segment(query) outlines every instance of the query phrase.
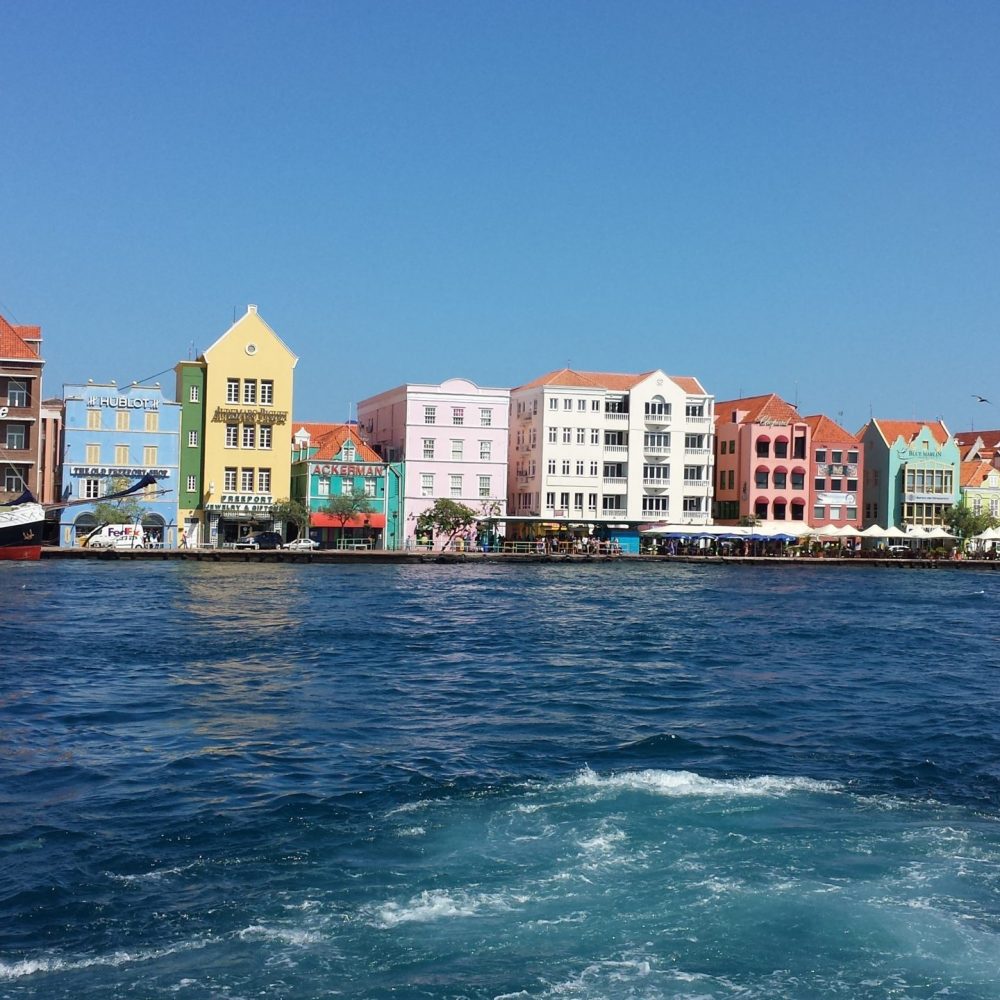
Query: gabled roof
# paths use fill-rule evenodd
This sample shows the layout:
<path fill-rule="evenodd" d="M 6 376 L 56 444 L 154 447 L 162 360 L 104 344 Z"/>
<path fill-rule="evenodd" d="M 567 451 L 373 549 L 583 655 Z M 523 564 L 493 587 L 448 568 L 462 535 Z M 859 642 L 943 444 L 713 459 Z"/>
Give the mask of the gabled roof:
<path fill-rule="evenodd" d="M 259 324 L 292 359 L 292 369 L 297 365 L 298 357 L 259 314 L 256 305 L 247 306 L 247 312 L 238 319 L 201 354 L 197 360 L 206 361 L 209 354 L 224 340 L 236 330 L 245 324 Z"/>
<path fill-rule="evenodd" d="M 774 393 L 763 395 L 715 402 L 716 424 L 730 423 L 733 410 L 746 414 L 738 422 L 747 424 L 757 423 L 763 420 L 784 421 L 798 421 L 802 419 L 796 408 Z"/>
<path fill-rule="evenodd" d="M 995 473 L 996 469 L 989 461 L 983 460 L 961 461 L 960 472 L 960 485 L 964 488 L 974 488 L 982 486 L 990 473 Z"/>
<path fill-rule="evenodd" d="M 310 448 L 317 448 L 316 452 L 311 456 L 311 460 L 333 461 L 338 456 L 345 442 L 349 439 L 354 442 L 358 460 L 362 462 L 382 463 L 382 459 L 372 448 L 361 439 L 356 425 L 344 423 L 294 423 L 293 438 L 303 428 L 310 434 Z"/>
<path fill-rule="evenodd" d="M 706 391 L 696 377 L 682 376 L 667 376 L 684 391 L 690 394 L 697 395 L 707 395 Z"/>
<path fill-rule="evenodd" d="M 950 434 L 942 421 L 896 420 L 885 420 L 873 418 L 871 424 L 875 426 L 887 444 L 890 445 L 900 437 L 908 443 L 912 442 L 920 433 L 925 426 L 929 429 L 934 440 L 943 446 L 947 444 Z"/>
<path fill-rule="evenodd" d="M 602 389 L 616 391 L 628 391 L 650 376 L 654 371 L 637 374 L 605 373 L 597 372 L 582 372 L 564 368 L 543 375 L 519 387 L 521 389 L 550 386 Z"/>
<path fill-rule="evenodd" d="M 0 358 L 10 360 L 23 360 L 40 361 L 40 354 L 34 343 L 41 339 L 40 328 L 36 327 L 13 326 L 0 315 Z"/>
<path fill-rule="evenodd" d="M 967 431 L 955 432 L 953 436 L 961 447 L 967 447 L 975 444 L 977 440 L 981 438 L 985 446 L 992 449 L 1000 448 L 1000 430 L 984 430 L 976 431 L 971 430 Z"/>
<path fill-rule="evenodd" d="M 823 443 L 841 443 L 858 445 L 859 440 L 856 436 L 825 415 L 810 415 L 802 419 L 811 428 L 813 441 Z"/>

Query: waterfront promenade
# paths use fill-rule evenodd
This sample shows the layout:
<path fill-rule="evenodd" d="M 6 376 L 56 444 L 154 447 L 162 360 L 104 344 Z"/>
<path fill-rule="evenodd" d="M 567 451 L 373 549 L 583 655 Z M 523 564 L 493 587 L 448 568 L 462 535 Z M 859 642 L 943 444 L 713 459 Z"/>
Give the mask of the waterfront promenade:
<path fill-rule="evenodd" d="M 501 552 L 409 550 L 403 551 L 375 550 L 328 550 L 306 551 L 227 549 L 147 549 L 125 550 L 43 547 L 42 559 L 55 559 L 145 562 L 182 561 L 226 563 L 309 563 L 322 565 L 437 564 L 527 564 L 685 563 L 695 565 L 755 565 L 794 568 L 854 568 L 877 566 L 893 569 L 979 569 L 1000 570 L 1000 560 L 909 558 L 850 558 L 828 557 L 598 554 L 558 554 Z"/>

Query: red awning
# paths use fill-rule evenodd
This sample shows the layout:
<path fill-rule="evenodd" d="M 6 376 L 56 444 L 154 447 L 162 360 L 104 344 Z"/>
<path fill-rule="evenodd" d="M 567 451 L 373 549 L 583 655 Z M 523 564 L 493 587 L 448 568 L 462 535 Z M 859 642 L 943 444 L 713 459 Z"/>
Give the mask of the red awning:
<path fill-rule="evenodd" d="M 340 519 L 329 514 L 319 513 L 312 513 L 310 519 L 311 526 L 315 528 L 362 528 L 366 527 L 377 528 L 385 528 L 385 515 L 381 513 L 360 514 L 352 516 L 342 525 Z"/>

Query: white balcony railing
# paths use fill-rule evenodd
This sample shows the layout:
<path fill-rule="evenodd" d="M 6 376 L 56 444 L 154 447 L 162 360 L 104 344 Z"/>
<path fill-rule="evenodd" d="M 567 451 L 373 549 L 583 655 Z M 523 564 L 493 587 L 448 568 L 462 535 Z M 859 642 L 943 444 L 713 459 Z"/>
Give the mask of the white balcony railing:
<path fill-rule="evenodd" d="M 707 479 L 691 479 L 685 478 L 684 483 L 685 488 L 699 487 L 703 487 L 708 485 L 710 481 Z"/>
<path fill-rule="evenodd" d="M 687 415 L 685 418 L 685 422 L 689 424 L 699 424 L 703 425 L 712 423 L 712 418 L 705 416 L 693 416 Z"/>
<path fill-rule="evenodd" d="M 616 422 L 628 422 L 629 418 L 629 414 L 625 413 L 605 411 L 605 419 Z"/>
<path fill-rule="evenodd" d="M 625 518 L 626 514 L 626 508 L 615 508 L 613 509 L 605 508 L 600 511 L 601 518 L 621 520 Z"/>
<path fill-rule="evenodd" d="M 705 456 L 709 454 L 710 450 L 704 447 L 700 448 L 685 447 L 684 452 L 685 456 Z"/>
<path fill-rule="evenodd" d="M 671 451 L 670 446 L 650 445 L 644 445 L 643 449 L 643 453 L 647 455 L 662 456 L 669 456 Z"/>
<path fill-rule="evenodd" d="M 604 449 L 605 453 L 612 454 L 618 454 L 627 455 L 628 451 L 628 447 L 625 445 L 615 445 L 605 444 Z"/>
<path fill-rule="evenodd" d="M 644 419 L 647 424 L 658 426 L 664 426 L 672 423 L 672 417 L 668 414 L 645 414 Z"/>
<path fill-rule="evenodd" d="M 620 487 L 622 488 L 627 487 L 627 477 L 606 477 L 602 478 L 604 486 L 609 487 Z"/>
<path fill-rule="evenodd" d="M 670 485 L 670 479 L 654 478 L 644 478 L 642 483 L 644 488 L 659 489 L 667 489 Z"/>

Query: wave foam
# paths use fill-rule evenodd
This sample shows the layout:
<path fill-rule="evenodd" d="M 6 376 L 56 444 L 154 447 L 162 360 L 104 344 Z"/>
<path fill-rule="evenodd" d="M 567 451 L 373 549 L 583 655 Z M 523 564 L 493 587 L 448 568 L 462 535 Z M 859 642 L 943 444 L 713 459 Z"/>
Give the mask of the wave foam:
<path fill-rule="evenodd" d="M 322 940 L 322 936 L 316 932 L 293 928 L 270 927 L 256 923 L 241 930 L 236 934 L 240 940 L 247 941 L 261 940 L 278 942 L 303 947 L 318 943 Z"/>
<path fill-rule="evenodd" d="M 502 895 L 494 894 L 450 893 L 442 890 L 422 891 L 405 905 L 390 901 L 376 908 L 374 912 L 374 921 L 376 925 L 385 929 L 409 922 L 430 922 L 442 919 L 480 916 L 490 913 L 506 912 L 514 908 Z"/>
<path fill-rule="evenodd" d="M 571 779 L 572 786 L 602 790 L 621 790 L 644 791 L 664 796 L 733 797 L 775 797 L 797 792 L 826 793 L 839 791 L 841 786 L 836 783 L 801 777 L 782 777 L 766 775 L 752 778 L 724 779 L 707 778 L 690 771 L 670 771 L 650 769 L 632 772 L 624 772 L 602 776 L 588 767 Z"/>
<path fill-rule="evenodd" d="M 0 980 L 16 979 L 41 973 L 65 972 L 79 970 L 97 966 L 119 967 L 125 965 L 155 960 L 176 953 L 201 948 L 209 944 L 209 940 L 199 940 L 179 944 L 171 947 L 160 949 L 147 949 L 134 952 L 120 951 L 107 955 L 86 958 L 70 959 L 54 956 L 26 959 L 13 963 L 0 962 Z"/>

